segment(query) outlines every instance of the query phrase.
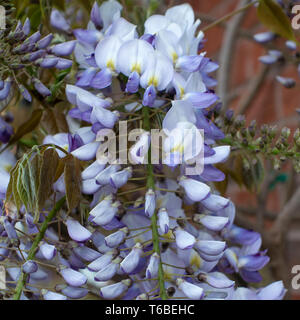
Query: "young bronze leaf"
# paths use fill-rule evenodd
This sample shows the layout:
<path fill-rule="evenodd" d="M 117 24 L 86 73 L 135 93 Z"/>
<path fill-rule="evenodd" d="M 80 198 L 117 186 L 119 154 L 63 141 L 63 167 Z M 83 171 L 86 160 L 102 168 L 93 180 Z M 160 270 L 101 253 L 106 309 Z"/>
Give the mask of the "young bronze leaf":
<path fill-rule="evenodd" d="M 81 181 L 80 176 L 81 178 L 80 165 L 79 160 L 70 155 L 69 155 L 67 159 L 66 160 L 64 172 L 64 177 L 66 193 L 67 202 L 69 211 L 70 211 L 77 207 L 80 201 L 81 187 Z"/>
<path fill-rule="evenodd" d="M 39 109 L 32 111 L 32 113 L 31 118 L 20 126 L 17 130 L 15 134 L 9 142 L 8 146 L 16 142 L 21 138 L 28 133 L 32 132 L 38 125 L 40 122 L 41 118 L 43 114 L 43 110 Z"/>
<path fill-rule="evenodd" d="M 20 198 L 19 200 L 18 194 L 16 191 L 16 183 L 18 172 L 18 166 L 21 160 L 22 159 L 18 160 L 15 166 L 10 172 L 10 179 L 6 194 L 5 203 L 5 208 L 10 207 L 10 203 L 13 202 L 16 206 L 18 211 L 20 209 L 21 205 Z"/>
<path fill-rule="evenodd" d="M 295 36 L 290 21 L 281 8 L 275 1 L 271 0 L 260 0 L 257 10 L 258 17 L 262 23 L 272 31 L 277 34 L 287 39 L 291 40 L 295 40 Z"/>
<path fill-rule="evenodd" d="M 52 192 L 52 188 L 54 181 L 56 173 L 57 168 L 59 163 L 59 157 L 55 149 L 51 148 L 46 150 L 43 154 L 39 177 L 38 201 L 38 208 L 41 210 L 43 207 L 47 199 L 48 199 Z"/>

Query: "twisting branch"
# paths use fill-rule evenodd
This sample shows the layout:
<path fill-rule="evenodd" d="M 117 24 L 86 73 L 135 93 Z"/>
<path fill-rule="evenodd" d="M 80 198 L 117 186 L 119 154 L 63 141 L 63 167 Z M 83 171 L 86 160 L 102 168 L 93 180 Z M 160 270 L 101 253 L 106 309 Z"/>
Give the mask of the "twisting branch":
<path fill-rule="evenodd" d="M 283 236 L 287 230 L 295 212 L 300 209 L 300 187 L 298 187 L 298 188 L 295 192 L 291 198 L 285 205 L 283 209 L 279 215 L 278 216 L 271 230 L 272 237 L 273 235 L 274 237 L 274 241 L 279 242 L 281 241 Z"/>
<path fill-rule="evenodd" d="M 270 69 L 270 67 L 264 64 L 259 73 L 250 84 L 249 87 L 249 92 L 246 97 L 243 98 L 240 103 L 237 112 L 237 114 L 244 114 L 251 105 L 251 104 L 256 96 L 262 85 Z"/>
<path fill-rule="evenodd" d="M 230 22 L 226 29 L 224 38 L 221 50 L 219 55 L 220 59 L 220 67 L 217 78 L 218 82 L 218 89 L 217 93 L 223 102 L 223 111 L 227 110 L 227 93 L 229 92 L 230 76 L 234 50 L 235 44 L 237 37 L 236 37 L 239 27 L 241 24 L 245 15 L 245 7 L 247 8 L 251 5 L 248 4 L 249 0 L 241 0 L 238 6 L 238 9 L 234 12 L 238 12 Z"/>

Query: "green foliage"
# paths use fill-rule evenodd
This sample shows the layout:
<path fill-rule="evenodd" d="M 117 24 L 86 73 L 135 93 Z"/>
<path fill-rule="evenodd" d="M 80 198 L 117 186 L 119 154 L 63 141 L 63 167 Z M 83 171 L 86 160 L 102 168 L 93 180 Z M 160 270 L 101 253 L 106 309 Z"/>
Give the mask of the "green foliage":
<path fill-rule="evenodd" d="M 272 31 L 277 34 L 287 39 L 292 40 L 296 40 L 290 21 L 279 5 L 275 1 L 271 0 L 260 0 L 257 10 L 258 17 L 262 23 Z"/>

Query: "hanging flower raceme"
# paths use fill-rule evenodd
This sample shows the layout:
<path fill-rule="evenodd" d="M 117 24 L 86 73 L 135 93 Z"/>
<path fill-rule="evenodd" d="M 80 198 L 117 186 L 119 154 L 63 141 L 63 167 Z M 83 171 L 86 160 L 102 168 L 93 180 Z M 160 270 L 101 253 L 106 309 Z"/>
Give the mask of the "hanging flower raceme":
<path fill-rule="evenodd" d="M 50 46 L 53 39 L 53 34 L 49 34 L 44 36 L 38 31 L 30 35 L 31 28 L 29 19 L 27 18 L 23 25 L 19 20 L 14 29 L 11 30 L 7 36 L 1 38 L 1 55 L 4 61 L 3 66 L 6 66 L 4 70 L 0 69 L 1 74 L 0 85 L 0 96 L 1 110 L 5 107 L 13 96 L 12 89 L 16 86 L 26 101 L 31 102 L 32 98 L 28 88 L 18 81 L 18 75 L 21 69 L 27 77 L 29 84 L 32 84 L 39 94 L 44 97 L 51 95 L 50 90 L 39 80 L 29 75 L 27 70 L 30 66 L 36 75 L 38 68 L 55 68 L 62 70 L 72 67 L 73 61 L 64 57 L 71 55 L 75 48 L 76 41 L 68 41 Z"/>
<path fill-rule="evenodd" d="M 261 280 L 259 272 L 269 261 L 266 251 L 261 251 L 261 238 L 258 233 L 240 228 L 234 224 L 235 210 L 233 202 L 219 194 L 211 182 L 224 180 L 225 176 L 215 165 L 226 161 L 230 154 L 230 147 L 219 143 L 225 136 L 207 115 L 207 110 L 219 99 L 210 89 L 216 83 L 207 75 L 217 69 L 217 65 L 200 52 L 204 33 L 195 34 L 199 24 L 190 5 L 185 4 L 168 9 L 165 15 L 153 15 L 146 20 L 144 34 L 138 34 L 136 26 L 121 17 L 122 6 L 115 0 L 93 5 L 88 28 L 73 30 L 77 40 L 53 45 L 47 49 L 53 39 L 49 36 L 40 40 L 40 34 L 34 34 L 26 40 L 28 25 L 19 26 L 17 30 L 25 40 L 18 50 L 25 50 L 36 63 L 44 67 L 53 67 L 63 64 L 61 58 L 74 51 L 79 70 L 73 85 L 68 83 L 65 91 L 67 99 L 72 106 L 68 113 L 69 132 L 48 135 L 43 139 L 47 149 L 50 145 L 57 149 L 58 163 L 53 188 L 55 193 L 41 205 L 39 219 L 34 219 L 34 213 L 21 206 L 18 213 L 1 216 L 0 233 L 0 260 L 10 259 L 17 264 L 6 269 L 9 281 L 17 282 L 21 271 L 24 275 L 26 289 L 15 293 L 18 299 L 66 300 L 88 298 L 90 294 L 101 299 L 191 299 L 195 300 L 228 299 L 282 299 L 285 293 L 282 282 L 276 282 L 259 290 L 239 287 L 237 278 L 252 283 Z M 106 145 L 105 139 L 99 141 L 109 132 L 117 132 L 113 137 L 120 147 L 117 153 L 126 152 L 130 161 L 103 161 L 111 158 L 100 152 Z M 4 200 L 9 184 L 7 165 L 13 166 L 16 160 L 4 152 L 0 156 L 0 201 Z M 143 128 L 139 136 L 123 147 L 120 120 L 125 121 L 133 128 Z M 51 21 L 56 29 L 71 33 L 70 25 L 60 11 L 52 10 Z M 0 98 L 6 99 L 13 81 L 9 77 L 0 82 Z M 33 255 L 27 253 L 35 244 L 31 241 L 46 223 L 47 228 Z M 38 79 L 34 79 L 34 85 L 43 97 L 49 95 L 49 91 Z M 159 129 L 163 142 L 160 147 L 156 145 L 151 129 Z M 163 152 L 155 163 L 151 163 L 155 148 Z M 10 128 L 3 123 L 2 140 L 10 134 Z M 188 171 L 195 163 L 200 166 L 200 171 L 193 175 Z M 59 280 L 53 287 L 53 268 Z M 70 207 L 76 197 L 80 198 L 77 207 Z M 60 168 L 72 158 L 72 166 Z M 13 206 L 11 201 L 6 201 L 6 207 Z M 68 209 L 63 204 L 66 197 Z M 60 205 L 52 208 L 55 201 Z"/>

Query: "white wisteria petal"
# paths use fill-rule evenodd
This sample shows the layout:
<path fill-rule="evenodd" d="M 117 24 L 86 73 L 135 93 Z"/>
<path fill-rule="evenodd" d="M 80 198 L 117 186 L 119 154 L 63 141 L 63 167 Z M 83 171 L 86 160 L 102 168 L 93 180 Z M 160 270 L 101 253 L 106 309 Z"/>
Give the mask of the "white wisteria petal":
<path fill-rule="evenodd" d="M 226 242 L 222 241 L 204 240 L 198 240 L 195 245 L 196 247 L 199 251 L 205 253 L 203 254 L 211 255 L 215 256 L 220 254 L 224 251 L 226 246 Z"/>
<path fill-rule="evenodd" d="M 100 142 L 99 142 L 95 141 L 97 142 L 92 142 L 82 146 L 75 150 L 71 152 L 72 155 L 82 161 L 89 161 L 94 159 L 96 155 L 98 149 L 100 145 Z"/>
<path fill-rule="evenodd" d="M 109 35 L 115 36 L 119 37 L 123 41 L 127 41 L 133 39 L 137 37 L 136 27 L 137 26 L 133 24 L 121 17 L 113 22 L 113 23 L 109 29 Z"/>
<path fill-rule="evenodd" d="M 214 164 L 226 161 L 229 156 L 230 152 L 230 146 L 219 146 L 212 149 L 215 151 L 215 154 L 209 157 L 205 157 L 204 163 L 207 165 L 208 164 Z"/>
<path fill-rule="evenodd" d="M 115 70 L 116 66 L 117 57 L 119 49 L 121 46 L 122 42 L 119 37 L 115 36 L 110 36 L 108 37 L 103 39 L 97 46 L 95 50 L 95 59 L 97 64 L 101 69 L 108 68 L 112 70 Z"/>
<path fill-rule="evenodd" d="M 154 59 L 154 50 L 152 46 L 147 42 L 143 40 L 137 39 L 124 42 L 120 49 L 118 53 L 117 62 L 117 70 L 122 73 L 128 76 L 135 71 L 140 75 L 144 72 L 146 67 L 148 63 L 154 64 L 149 60 Z"/>
<path fill-rule="evenodd" d="M 209 196 L 210 192 L 210 187 L 204 183 L 201 182 L 190 178 L 182 177 L 179 182 L 179 185 L 183 187 L 189 199 L 196 202 L 204 200 L 205 198 Z"/>
<path fill-rule="evenodd" d="M 229 199 L 227 199 L 218 195 L 213 194 L 209 194 L 211 195 L 205 199 L 201 201 L 202 205 L 203 205 L 209 210 L 214 212 L 217 211 L 222 210 L 227 206 L 229 205 Z"/>
<path fill-rule="evenodd" d="M 180 5 L 169 8 L 166 12 L 165 15 L 169 20 L 181 26 L 183 30 L 190 28 L 193 24 L 195 19 L 195 17 L 193 9 L 190 4 L 185 3 Z"/>
<path fill-rule="evenodd" d="M 101 5 L 99 9 L 101 18 L 103 23 L 103 30 L 107 30 L 110 25 L 115 21 L 120 18 L 121 12 L 121 11 L 123 7 L 118 1 L 114 0 L 107 0 L 109 1 L 104 1 Z"/>
<path fill-rule="evenodd" d="M 174 233 L 177 247 L 180 249 L 184 250 L 191 249 L 194 245 L 196 241 L 195 237 L 186 231 L 182 229 L 179 228 L 174 231 Z"/>
<path fill-rule="evenodd" d="M 160 31 L 160 30 L 167 29 L 171 22 L 169 19 L 162 15 L 153 15 L 147 19 L 145 23 L 145 34 L 151 34 L 153 35 Z"/>
<path fill-rule="evenodd" d="M 152 85 L 159 91 L 165 90 L 172 80 L 174 71 L 173 66 L 170 60 L 164 55 L 158 51 L 155 51 L 153 62 L 152 59 L 148 63 L 145 71 L 141 77 L 140 81 L 142 88 L 146 88 Z"/>
<path fill-rule="evenodd" d="M 202 288 L 184 280 L 179 278 L 180 279 L 177 279 L 176 283 L 178 287 L 185 295 L 187 297 L 190 299 L 195 300 L 201 300 L 204 296 L 204 292 L 203 288 Z"/>

